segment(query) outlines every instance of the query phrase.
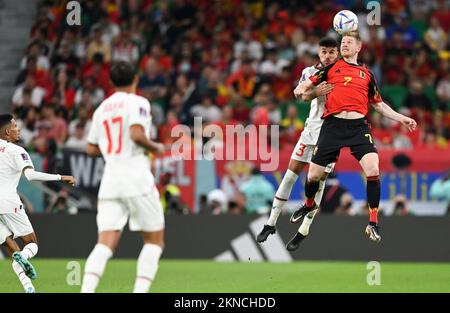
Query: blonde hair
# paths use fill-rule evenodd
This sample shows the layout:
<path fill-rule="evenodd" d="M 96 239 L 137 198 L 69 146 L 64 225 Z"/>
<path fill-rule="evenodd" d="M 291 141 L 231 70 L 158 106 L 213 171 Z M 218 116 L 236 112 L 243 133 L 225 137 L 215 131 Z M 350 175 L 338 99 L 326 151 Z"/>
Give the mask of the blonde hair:
<path fill-rule="evenodd" d="M 361 39 L 359 33 L 356 31 L 352 31 L 348 32 L 345 32 L 342 34 L 342 38 L 346 36 L 352 37 L 356 39 L 359 42 L 361 42 Z"/>

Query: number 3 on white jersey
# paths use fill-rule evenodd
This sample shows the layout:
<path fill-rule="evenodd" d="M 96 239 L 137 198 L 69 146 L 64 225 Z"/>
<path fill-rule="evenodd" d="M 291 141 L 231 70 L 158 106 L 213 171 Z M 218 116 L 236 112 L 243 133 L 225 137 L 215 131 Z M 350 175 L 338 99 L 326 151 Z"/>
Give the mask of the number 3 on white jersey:
<path fill-rule="evenodd" d="M 116 154 L 120 154 L 122 150 L 122 132 L 123 120 L 122 116 L 118 116 L 109 120 L 107 119 L 103 121 L 103 125 L 105 130 L 108 142 L 107 153 L 109 156 L 113 151 L 113 147 L 117 146 L 114 152 Z"/>

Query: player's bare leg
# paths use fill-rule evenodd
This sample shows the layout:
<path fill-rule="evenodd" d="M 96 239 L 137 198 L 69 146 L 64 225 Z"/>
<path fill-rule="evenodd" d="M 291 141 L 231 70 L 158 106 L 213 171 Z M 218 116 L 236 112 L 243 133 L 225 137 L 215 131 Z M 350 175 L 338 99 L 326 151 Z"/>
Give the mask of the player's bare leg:
<path fill-rule="evenodd" d="M 275 225 L 284 205 L 289 198 L 292 188 L 297 180 L 299 175 L 304 168 L 308 163 L 299 161 L 294 159 L 290 159 L 288 169 L 285 174 L 277 190 L 273 203 L 272 209 L 269 218 L 267 222 L 264 226 L 262 230 L 257 236 L 256 240 L 259 242 L 264 242 L 270 234 L 274 234 L 276 231 Z"/>
<path fill-rule="evenodd" d="M 13 270 L 16 274 L 26 293 L 34 293 L 35 289 L 32 283 L 30 278 L 26 275 L 25 271 L 22 267 L 17 261 L 13 259 L 12 266 Z M 11 256 L 15 254 L 16 253 L 20 252 L 20 248 L 15 240 L 14 241 L 11 237 L 7 237 L 5 241 L 2 245 L 6 248 Z"/>
<path fill-rule="evenodd" d="M 137 274 L 133 292 L 136 293 L 146 293 L 148 292 L 155 277 L 158 269 L 159 260 L 161 255 L 164 248 L 164 228 L 163 230 L 152 232 L 142 232 L 143 239 L 144 241 L 144 245 L 139 256 L 137 264 Z"/>
<path fill-rule="evenodd" d="M 366 228 L 365 232 L 369 239 L 375 242 L 381 242 L 381 237 L 379 232 L 378 219 L 378 210 L 380 199 L 380 193 L 379 164 L 379 159 L 377 153 L 372 152 L 363 156 L 360 162 L 362 168 L 366 176 L 367 181 L 366 190 L 367 196 L 367 200 L 369 207 L 370 214 L 369 219 L 369 223 Z"/>
<path fill-rule="evenodd" d="M 90 254 L 86 262 L 85 269 L 81 291 L 83 293 L 93 293 L 96 289 L 103 274 L 108 261 L 112 256 L 118 244 L 121 237 L 121 231 L 117 230 L 111 231 L 103 231 L 99 233 L 98 241 L 96 245 Z"/>

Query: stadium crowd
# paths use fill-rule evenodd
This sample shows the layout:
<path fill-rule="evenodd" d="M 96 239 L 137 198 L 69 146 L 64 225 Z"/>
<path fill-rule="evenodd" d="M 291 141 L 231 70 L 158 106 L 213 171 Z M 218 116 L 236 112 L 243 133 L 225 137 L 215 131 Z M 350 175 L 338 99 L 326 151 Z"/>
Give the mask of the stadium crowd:
<path fill-rule="evenodd" d="M 334 14 L 343 9 L 350 9 L 359 15 L 359 31 L 363 41 L 362 61 L 375 73 L 384 100 L 397 110 L 416 119 L 420 130 L 411 133 L 374 113 L 370 114 L 373 133 L 380 149 L 450 149 L 450 3 L 444 0 L 389 0 L 381 5 L 381 25 L 367 26 L 367 1 L 345 0 L 321 1 L 252 1 L 232 0 L 228 1 L 188 0 L 161 1 L 153 0 L 81 0 L 81 26 L 67 25 L 65 1 L 39 1 L 37 19 L 31 30 L 28 44 L 20 65 L 20 72 L 16 79 L 12 105 L 21 126 L 23 144 L 31 151 L 43 155 L 48 171 L 56 165 L 62 148 L 84 148 L 92 114 L 101 101 L 113 92 L 108 73 L 112 62 L 125 59 L 135 65 L 139 75 L 138 93 L 152 101 L 153 137 L 167 144 L 171 144 L 170 129 L 179 124 L 193 125 L 193 117 L 201 116 L 204 123 L 229 124 L 281 125 L 280 145 L 291 149 L 297 142 L 310 106 L 295 99 L 292 92 L 304 68 L 317 62 L 317 44 L 322 36 L 338 37 L 331 27 Z"/>

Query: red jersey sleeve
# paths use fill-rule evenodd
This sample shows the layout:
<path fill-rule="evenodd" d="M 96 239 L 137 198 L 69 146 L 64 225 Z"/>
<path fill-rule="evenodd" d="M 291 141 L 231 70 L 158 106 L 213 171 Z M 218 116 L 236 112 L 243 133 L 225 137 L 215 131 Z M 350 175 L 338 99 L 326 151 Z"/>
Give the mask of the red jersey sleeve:
<path fill-rule="evenodd" d="M 313 75 L 309 77 L 309 78 L 314 85 L 316 86 L 322 82 L 327 81 L 328 77 L 328 72 L 335 63 L 333 63 L 323 68 L 318 71 Z"/>
<path fill-rule="evenodd" d="M 369 103 L 379 103 L 383 101 L 379 92 L 379 91 L 375 77 L 371 71 L 369 71 L 370 75 L 369 89 L 368 93 L 368 97 Z"/>

